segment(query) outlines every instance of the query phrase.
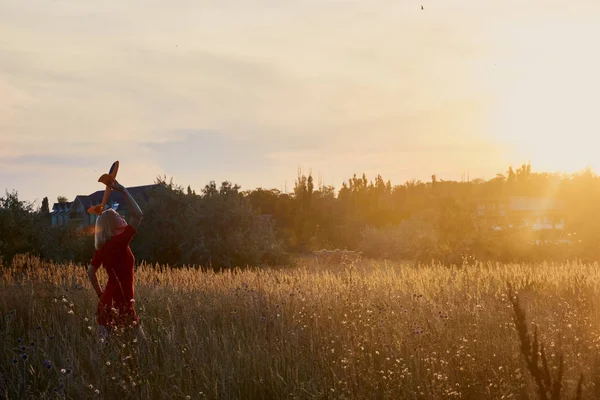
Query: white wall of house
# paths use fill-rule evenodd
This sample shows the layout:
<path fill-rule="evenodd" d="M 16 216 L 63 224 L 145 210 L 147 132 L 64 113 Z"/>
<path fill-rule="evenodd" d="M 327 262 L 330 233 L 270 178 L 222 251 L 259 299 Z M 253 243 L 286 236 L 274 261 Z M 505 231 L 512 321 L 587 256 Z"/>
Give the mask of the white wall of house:
<path fill-rule="evenodd" d="M 509 215 L 513 212 L 520 212 L 529 216 L 524 218 L 522 222 L 524 226 L 536 231 L 545 230 L 565 230 L 565 218 L 552 215 L 564 208 L 563 205 L 555 199 L 550 198 L 538 197 L 513 196 L 508 199 L 506 204 L 502 202 L 477 204 L 476 210 L 477 216 L 484 217 L 487 215 L 493 215 L 504 216 Z M 497 225 L 492 228 L 496 230 L 502 230 L 505 226 Z M 508 225 L 509 229 L 513 226 Z"/>
<path fill-rule="evenodd" d="M 528 221 L 528 225 L 534 230 L 552 230 L 554 229 L 559 230 L 563 230 L 565 226 L 565 222 L 564 217 L 556 217 L 545 215 L 539 215 L 532 218 Z"/>

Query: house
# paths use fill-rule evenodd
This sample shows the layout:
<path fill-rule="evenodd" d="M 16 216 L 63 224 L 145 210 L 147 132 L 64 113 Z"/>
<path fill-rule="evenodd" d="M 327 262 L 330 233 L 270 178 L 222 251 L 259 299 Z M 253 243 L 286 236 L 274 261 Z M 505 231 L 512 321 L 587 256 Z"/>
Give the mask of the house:
<path fill-rule="evenodd" d="M 51 213 L 50 212 L 51 218 L 51 222 L 52 226 L 63 225 L 67 223 L 69 219 L 69 215 L 72 202 L 59 202 L 54 204 Z"/>
<path fill-rule="evenodd" d="M 477 205 L 476 215 L 480 218 L 486 220 L 492 225 L 495 230 L 501 230 L 506 227 L 510 228 L 515 227 L 526 228 L 535 231 L 561 231 L 565 229 L 565 207 L 559 200 L 549 197 L 510 196 L 500 199 L 490 199 L 479 201 Z"/>
<path fill-rule="evenodd" d="M 518 223 L 535 231 L 546 230 L 564 230 L 565 226 L 565 209 L 562 203 L 556 199 L 540 197 L 511 197 L 509 200 L 509 211 L 512 221 Z"/>
<path fill-rule="evenodd" d="M 101 203 L 103 199 L 105 191 L 100 190 L 88 195 L 78 195 L 72 202 L 54 203 L 51 214 L 52 226 L 59 226 L 69 224 L 74 224 L 79 227 L 84 228 L 92 226 L 95 224 L 97 216 L 93 214 L 88 214 L 86 210 L 90 207 Z M 105 208 L 112 208 L 127 218 L 129 214 L 125 200 L 122 193 L 116 191 L 112 191 Z M 142 199 L 147 200 L 149 192 L 160 185 L 149 185 L 126 188 L 135 199 Z"/>

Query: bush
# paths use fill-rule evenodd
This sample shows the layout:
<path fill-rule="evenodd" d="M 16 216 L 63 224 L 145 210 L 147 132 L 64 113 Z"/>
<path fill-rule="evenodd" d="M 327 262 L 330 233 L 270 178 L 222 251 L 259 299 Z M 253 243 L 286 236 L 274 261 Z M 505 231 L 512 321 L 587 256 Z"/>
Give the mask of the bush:
<path fill-rule="evenodd" d="M 173 183 L 162 180 L 159 186 L 150 195 L 148 201 L 141 204 L 145 217 L 137 238 L 132 245 L 137 258 L 160 263 L 167 263 L 175 265 L 192 264 L 219 267 L 227 267 L 279 263 L 287 260 L 280 240 L 276 239 L 272 221 L 258 215 L 252 208 L 248 200 L 239 191 L 239 187 L 228 182 L 223 182 L 219 189 L 213 181 L 203 189 L 202 194 L 184 193 L 182 189 Z"/>
<path fill-rule="evenodd" d="M 438 240 L 433 224 L 427 220 L 425 215 L 418 215 L 410 218 L 393 227 L 380 228 L 368 227 L 364 229 L 362 233 L 359 247 L 364 256 L 372 258 L 380 258 L 394 260 L 403 260 L 416 258 L 420 255 L 432 254 L 437 247 Z"/>
<path fill-rule="evenodd" d="M 16 254 L 31 252 L 33 249 L 34 237 L 35 233 L 34 224 L 35 220 L 33 212 L 33 204 L 18 200 L 18 193 L 15 191 L 11 193 L 6 192 L 6 197 L 0 198 L 0 256 L 6 264 L 10 263 Z"/>

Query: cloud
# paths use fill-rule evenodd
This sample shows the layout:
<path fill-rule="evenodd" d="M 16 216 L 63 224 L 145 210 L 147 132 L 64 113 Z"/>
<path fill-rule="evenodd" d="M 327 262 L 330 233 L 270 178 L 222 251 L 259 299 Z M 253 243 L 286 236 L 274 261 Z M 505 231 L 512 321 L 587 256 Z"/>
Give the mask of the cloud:
<path fill-rule="evenodd" d="M 25 155 L 13 156 L 0 156 L 0 164 L 16 166 L 57 167 L 71 167 L 76 165 L 79 167 L 88 167 L 96 164 L 88 157 L 68 155 L 50 154 L 23 154 Z"/>
<path fill-rule="evenodd" d="M 215 132 L 182 130 L 170 133 L 170 139 L 159 141 L 142 143 L 141 147 L 151 150 L 149 157 L 153 158 L 164 170 L 187 182 L 199 183 L 203 181 L 216 180 L 234 179 L 237 172 L 244 169 L 251 170 L 258 174 L 266 172 L 270 168 L 272 163 L 265 157 L 265 152 L 260 143 L 252 143 L 251 138 L 238 138 Z"/>
<path fill-rule="evenodd" d="M 196 188 L 201 187 L 210 180 L 221 181 L 227 180 L 242 184 L 247 189 L 259 186 L 283 188 L 284 183 L 292 187 L 299 166 L 306 172 L 310 171 L 326 183 L 337 187 L 352 174 L 365 172 L 371 176 L 380 174 L 398 184 L 412 178 L 427 179 L 435 172 L 442 179 L 452 179 L 459 176 L 472 165 L 473 176 L 494 174 L 500 170 L 495 166 L 505 164 L 497 162 L 503 151 L 486 141 L 454 142 L 450 139 L 432 142 L 426 137 L 401 135 L 388 143 L 384 142 L 369 146 L 369 135 L 365 135 L 365 141 L 357 142 L 351 140 L 340 146 L 335 137 L 299 137 L 289 140 L 284 136 L 274 140 L 259 140 L 255 144 L 256 136 L 245 137 L 221 132 L 185 130 L 162 132 L 169 139 L 143 143 L 142 147 L 151 150 L 151 157 L 178 183 L 184 185 L 190 184 Z M 450 169 L 448 164 L 457 166 Z"/>
<path fill-rule="evenodd" d="M 563 33 L 573 21 L 587 20 L 588 28 L 576 31 L 593 38 L 592 22 L 598 11 L 597 1 L 580 0 L 578 6 L 546 0 L 543 12 L 540 0 L 525 4 L 513 0 L 478 3 L 468 0 L 452 0 L 427 4 L 424 10 L 410 1 L 374 0 L 370 2 L 276 1 L 180 1 L 177 8 L 155 0 L 134 0 L 117 6 L 115 2 L 30 1 L 0 1 L 0 39 L 0 68 L 0 155 L 5 171 L 22 174 L 20 181 L 0 175 L 1 180 L 34 192 L 29 184 L 62 194 L 86 192 L 95 188 L 95 175 L 116 159 L 123 161 L 123 178 L 134 184 L 144 184 L 165 172 L 180 182 L 198 187 L 210 180 L 232 179 L 248 188 L 257 185 L 276 186 L 295 178 L 297 165 L 319 171 L 336 186 L 352 172 L 377 171 L 401 179 L 436 174 L 455 179 L 465 166 L 484 171 L 504 168 L 508 150 L 494 145 L 507 133 L 491 136 L 489 132 L 523 125 L 519 119 L 489 111 L 498 108 L 498 94 L 525 81 L 551 92 L 555 86 L 543 86 L 543 76 L 552 76 L 554 71 L 522 73 L 517 68 L 527 69 L 539 50 L 538 41 L 568 7 Z M 565 38 L 545 43 L 545 56 L 565 50 Z M 573 119 L 548 114 L 538 105 L 536 113 L 547 118 L 545 127 Z M 591 47 L 583 38 L 578 45 L 568 45 L 571 60 Z M 518 111 L 531 109 L 511 99 L 528 99 L 520 94 L 503 98 Z M 578 72 L 593 77 L 593 62 Z M 557 64 L 553 62 L 538 62 L 538 66 Z M 523 64 L 506 62 L 511 57 Z"/>

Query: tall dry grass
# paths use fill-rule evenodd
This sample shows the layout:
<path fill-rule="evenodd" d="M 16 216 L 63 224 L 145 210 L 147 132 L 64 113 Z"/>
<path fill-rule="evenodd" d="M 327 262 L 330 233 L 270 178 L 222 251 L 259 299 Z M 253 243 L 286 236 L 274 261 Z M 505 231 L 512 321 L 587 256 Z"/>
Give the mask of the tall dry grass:
<path fill-rule="evenodd" d="M 537 398 L 539 391 L 522 354 L 507 285 L 519 293 L 520 305 L 527 315 L 527 323 L 538 326 L 539 341 L 544 343 L 548 369 L 556 377 L 562 356 L 561 393 L 574 393 L 583 373 L 582 398 L 597 398 L 600 394 L 600 276 L 597 264 L 471 265 L 453 269 L 435 265 L 418 267 L 361 260 L 360 264 L 323 267 L 307 263 L 292 269 L 239 269 L 220 273 L 189 268 L 179 269 L 142 265 L 136 271 L 136 305 L 146 336 L 146 342 L 124 333 L 115 334 L 108 343 L 99 343 L 95 335 L 95 300 L 83 266 L 46 263 L 27 257 L 18 257 L 12 265 L 0 267 L 0 395 L 10 399 L 48 398 L 265 399 L 295 398 L 304 399 L 434 399 L 439 398 L 484 399 Z"/>

